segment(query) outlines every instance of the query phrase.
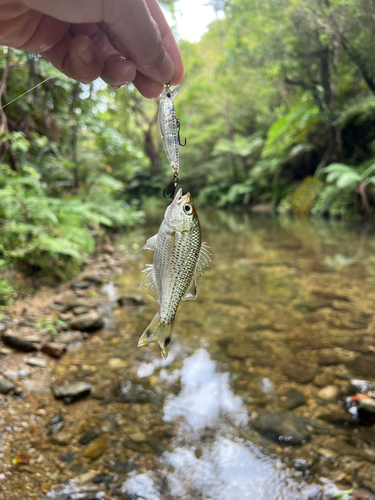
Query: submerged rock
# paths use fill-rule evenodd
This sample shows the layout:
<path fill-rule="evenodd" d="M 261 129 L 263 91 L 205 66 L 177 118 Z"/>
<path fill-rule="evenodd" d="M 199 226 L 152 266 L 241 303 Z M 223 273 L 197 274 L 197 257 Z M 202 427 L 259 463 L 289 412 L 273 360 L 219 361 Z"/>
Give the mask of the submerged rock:
<path fill-rule="evenodd" d="M 287 398 L 284 404 L 285 409 L 290 411 L 306 404 L 306 400 L 303 394 L 296 390 L 292 390 L 287 394 Z"/>
<path fill-rule="evenodd" d="M 52 386 L 52 391 L 55 397 L 64 399 L 65 403 L 69 403 L 73 401 L 81 398 L 91 394 L 93 388 L 91 384 L 84 382 L 77 381 L 72 383 L 65 383 L 61 385 L 56 385 Z"/>
<path fill-rule="evenodd" d="M 94 428 L 96 429 L 92 429 L 87 432 L 79 439 L 79 443 L 85 445 L 89 443 L 100 436 L 102 432 L 101 431 L 100 429 Z"/>
<path fill-rule="evenodd" d="M 101 314 L 97 312 L 91 312 L 86 314 L 83 314 L 75 318 L 70 322 L 69 326 L 72 330 L 87 331 L 95 331 L 103 327 L 104 322 L 103 318 Z"/>
<path fill-rule="evenodd" d="M 61 446 L 65 446 L 69 445 L 72 439 L 72 434 L 66 431 L 62 431 L 52 435 L 51 434 L 50 441 L 52 444 L 56 444 Z"/>
<path fill-rule="evenodd" d="M 134 403 L 143 404 L 152 402 L 154 403 L 158 402 L 158 398 L 154 392 L 150 390 L 145 389 L 141 384 L 134 384 L 129 381 L 123 381 L 120 385 L 120 397 L 123 402 L 128 403 Z"/>
<path fill-rule="evenodd" d="M 313 368 L 306 366 L 290 364 L 283 368 L 283 373 L 291 380 L 298 383 L 305 384 L 312 382 L 317 372 Z"/>
<path fill-rule="evenodd" d="M 305 442 L 310 439 L 311 435 L 315 433 L 320 433 L 327 432 L 327 429 L 314 421 L 310 419 L 298 416 L 290 412 L 277 411 L 275 412 L 266 412 L 256 417 L 252 422 L 253 427 L 258 431 L 268 436 L 272 439 L 278 442 L 284 442 L 287 444 L 300 444 Z"/>
<path fill-rule="evenodd" d="M 83 339 L 82 334 L 80 331 L 66 331 L 68 332 L 63 332 L 56 338 L 56 342 L 62 344 L 69 344 L 75 342 L 80 341 Z"/>
<path fill-rule="evenodd" d="M 106 449 L 108 445 L 107 441 L 104 436 L 102 438 L 94 443 L 85 450 L 83 454 L 86 458 L 88 458 L 92 460 L 95 460 L 101 456 Z"/>
<path fill-rule="evenodd" d="M 335 400 L 339 397 L 340 391 L 338 387 L 334 385 L 328 385 L 322 389 L 318 392 L 317 396 L 325 401 L 330 401 Z"/>

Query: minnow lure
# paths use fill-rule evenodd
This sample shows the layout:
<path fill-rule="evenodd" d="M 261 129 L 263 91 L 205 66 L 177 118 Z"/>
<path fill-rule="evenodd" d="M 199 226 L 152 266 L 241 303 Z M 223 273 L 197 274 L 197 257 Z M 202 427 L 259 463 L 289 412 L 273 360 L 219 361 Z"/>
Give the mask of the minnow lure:
<path fill-rule="evenodd" d="M 186 146 L 186 138 L 185 140 L 185 144 L 181 144 L 180 139 L 180 121 L 176 116 L 174 104 L 174 101 L 181 87 L 177 87 L 171 91 L 170 84 L 167 84 L 161 94 L 159 106 L 159 123 L 161 135 L 168 160 L 174 173 L 178 173 L 179 169 L 179 146 Z"/>

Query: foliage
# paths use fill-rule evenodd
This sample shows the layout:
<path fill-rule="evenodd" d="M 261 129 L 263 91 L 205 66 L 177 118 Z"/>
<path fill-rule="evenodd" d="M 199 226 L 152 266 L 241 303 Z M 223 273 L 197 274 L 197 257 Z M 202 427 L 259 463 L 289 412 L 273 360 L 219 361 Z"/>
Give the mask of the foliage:
<path fill-rule="evenodd" d="M 320 194 L 323 188 L 323 183 L 315 178 L 310 177 L 306 177 L 302 183 L 295 191 L 292 197 L 291 202 L 291 206 L 293 213 L 304 215 L 308 215 L 313 208 L 316 200 Z"/>

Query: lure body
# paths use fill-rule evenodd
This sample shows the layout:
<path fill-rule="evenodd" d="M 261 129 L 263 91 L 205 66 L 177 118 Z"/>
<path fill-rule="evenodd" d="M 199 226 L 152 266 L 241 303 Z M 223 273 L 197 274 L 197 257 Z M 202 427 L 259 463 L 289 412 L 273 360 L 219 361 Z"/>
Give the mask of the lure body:
<path fill-rule="evenodd" d="M 159 123 L 161 135 L 168 160 L 172 169 L 176 174 L 179 170 L 179 122 L 175 112 L 174 101 L 181 87 L 177 87 L 172 91 L 169 86 L 166 86 L 161 94 L 159 106 Z"/>

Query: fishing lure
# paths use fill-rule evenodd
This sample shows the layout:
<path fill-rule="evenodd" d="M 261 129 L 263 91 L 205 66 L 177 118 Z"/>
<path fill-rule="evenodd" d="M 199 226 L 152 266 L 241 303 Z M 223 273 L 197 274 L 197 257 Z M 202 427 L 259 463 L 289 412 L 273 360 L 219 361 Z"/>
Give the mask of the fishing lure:
<path fill-rule="evenodd" d="M 179 146 L 186 146 L 186 138 L 184 144 L 181 143 L 180 138 L 180 121 L 176 116 L 174 104 L 174 101 L 181 87 L 177 87 L 171 91 L 170 83 L 166 85 L 161 95 L 159 105 L 159 123 L 161 135 L 168 160 L 174 173 L 178 173 L 179 169 Z"/>

